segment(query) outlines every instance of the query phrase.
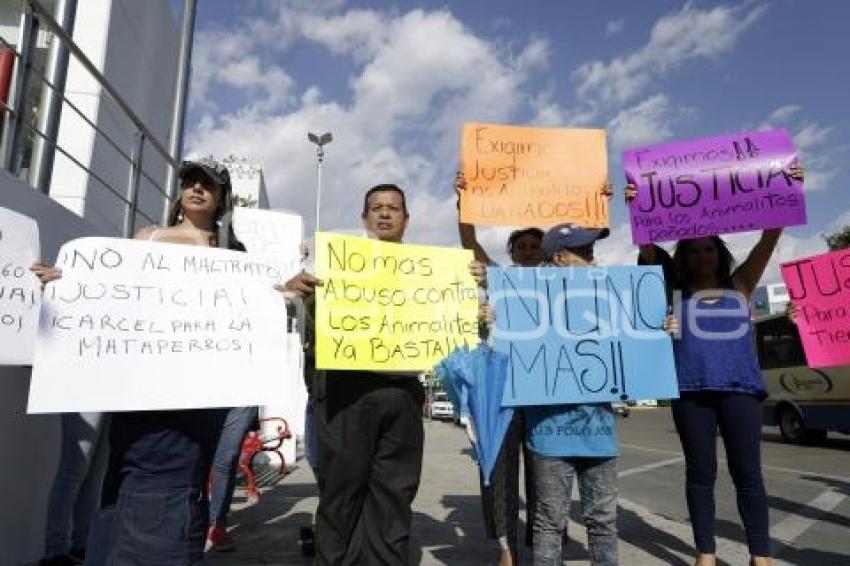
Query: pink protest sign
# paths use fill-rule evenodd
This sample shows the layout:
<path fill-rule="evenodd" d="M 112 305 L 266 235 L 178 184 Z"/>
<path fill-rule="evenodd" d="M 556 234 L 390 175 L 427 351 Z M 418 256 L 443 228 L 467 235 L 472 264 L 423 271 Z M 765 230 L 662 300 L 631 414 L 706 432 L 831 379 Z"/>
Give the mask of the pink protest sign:
<path fill-rule="evenodd" d="M 802 183 L 791 178 L 787 171 L 797 158 L 791 137 L 783 128 L 763 131 L 735 133 L 685 141 L 680 141 L 624 150 L 623 160 L 627 181 L 637 186 L 637 196 L 630 205 L 633 242 L 638 244 L 694 238 L 722 234 L 806 224 L 806 214 Z"/>
<path fill-rule="evenodd" d="M 798 308 L 797 323 L 806 354 L 808 365 L 813 368 L 850 364 L 850 249 L 800 259 L 782 264 L 781 271 L 791 299 Z"/>

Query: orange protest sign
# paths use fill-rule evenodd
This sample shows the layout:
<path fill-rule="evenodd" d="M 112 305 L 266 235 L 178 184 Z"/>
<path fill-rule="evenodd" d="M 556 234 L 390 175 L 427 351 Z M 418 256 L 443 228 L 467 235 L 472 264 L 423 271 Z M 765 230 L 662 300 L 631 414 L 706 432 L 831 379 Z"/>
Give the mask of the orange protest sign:
<path fill-rule="evenodd" d="M 468 123 L 463 126 L 461 144 L 461 166 L 467 185 L 461 196 L 460 216 L 463 223 L 504 226 L 548 226 L 569 222 L 588 227 L 607 227 L 609 222 L 607 198 L 599 193 L 607 178 L 607 160 L 605 131 L 601 129 L 524 127 L 477 123 Z"/>

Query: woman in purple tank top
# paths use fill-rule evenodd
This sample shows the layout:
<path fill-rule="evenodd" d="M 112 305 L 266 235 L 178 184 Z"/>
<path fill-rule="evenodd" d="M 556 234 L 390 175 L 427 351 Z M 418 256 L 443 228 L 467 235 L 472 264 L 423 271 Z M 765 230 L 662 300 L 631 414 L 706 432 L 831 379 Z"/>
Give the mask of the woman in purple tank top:
<path fill-rule="evenodd" d="M 686 460 L 686 497 L 695 540 L 697 566 L 712 566 L 716 563 L 714 533 L 715 511 L 714 489 L 717 467 L 716 434 L 719 427 L 727 456 L 729 471 L 735 485 L 739 512 L 744 527 L 752 565 L 763 566 L 771 564 L 767 497 L 761 471 L 760 443 L 762 422 L 760 405 L 765 395 L 765 387 L 755 351 L 749 305 L 751 295 L 763 275 L 781 234 L 781 228 L 764 231 L 744 262 L 736 268 L 733 256 L 723 240 L 717 236 L 679 241 L 672 257 L 659 246 L 640 246 L 639 264 L 660 264 L 664 270 L 670 293 L 671 303 L 679 320 L 681 335 L 673 342 L 681 398 L 673 402 L 673 416 Z M 794 165 L 789 174 L 802 181 L 803 169 Z M 635 197 L 635 187 L 626 186 L 626 201 Z"/>

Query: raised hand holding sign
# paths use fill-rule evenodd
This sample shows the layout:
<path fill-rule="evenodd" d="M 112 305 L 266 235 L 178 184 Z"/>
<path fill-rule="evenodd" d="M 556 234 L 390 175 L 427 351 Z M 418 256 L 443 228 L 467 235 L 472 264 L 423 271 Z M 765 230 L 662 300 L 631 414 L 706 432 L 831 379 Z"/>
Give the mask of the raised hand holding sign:
<path fill-rule="evenodd" d="M 798 159 L 791 137 L 784 129 L 744 132 L 685 141 L 679 141 L 625 150 L 622 156 L 627 181 L 637 189 L 629 204 L 634 244 L 643 244 L 806 224 L 806 211 L 802 180 L 791 172 Z"/>
<path fill-rule="evenodd" d="M 599 193 L 607 178 L 607 158 L 604 129 L 525 127 L 475 123 L 468 123 L 463 126 L 461 159 L 465 190 L 460 191 L 460 218 L 463 223 L 505 226 L 551 226 L 568 221 L 588 227 L 607 227 L 609 222 L 607 197 Z"/>

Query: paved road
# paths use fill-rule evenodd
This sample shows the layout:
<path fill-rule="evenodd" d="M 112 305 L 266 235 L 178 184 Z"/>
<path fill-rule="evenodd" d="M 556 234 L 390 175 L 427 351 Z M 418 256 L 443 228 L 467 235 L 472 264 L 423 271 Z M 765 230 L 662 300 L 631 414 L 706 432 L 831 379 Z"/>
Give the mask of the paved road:
<path fill-rule="evenodd" d="M 835 436 L 819 447 L 800 447 L 783 444 L 774 430 L 765 429 L 763 446 L 766 481 L 771 508 L 772 531 L 780 563 L 822 566 L 843 566 L 850 563 L 850 437 Z M 622 454 L 620 465 L 620 511 L 621 565 L 691 564 L 692 546 L 683 493 L 684 467 L 668 409 L 649 409 L 636 411 L 628 419 L 620 419 Z M 417 564 L 446 564 L 454 566 L 495 564 L 496 552 L 492 542 L 485 540 L 478 494 L 477 471 L 469 457 L 468 444 L 462 431 L 447 423 L 426 423 L 426 457 L 421 488 L 415 506 L 413 546 Z M 298 528 L 310 522 L 316 503 L 315 490 L 309 470 L 303 466 L 276 485 L 267 489 L 258 505 L 243 505 L 232 516 L 232 533 L 239 547 L 236 552 L 210 557 L 212 565 L 285 564 L 309 564 L 310 560 L 301 557 L 297 546 Z M 718 484 L 718 552 L 722 562 L 734 566 L 747 564 L 747 555 L 737 517 L 734 494 L 728 475 L 723 471 Z M 580 524 L 570 524 L 571 542 L 565 553 L 565 564 L 573 565 L 587 564 L 586 541 Z M 522 548 L 521 563 L 530 563 L 528 553 Z"/>

